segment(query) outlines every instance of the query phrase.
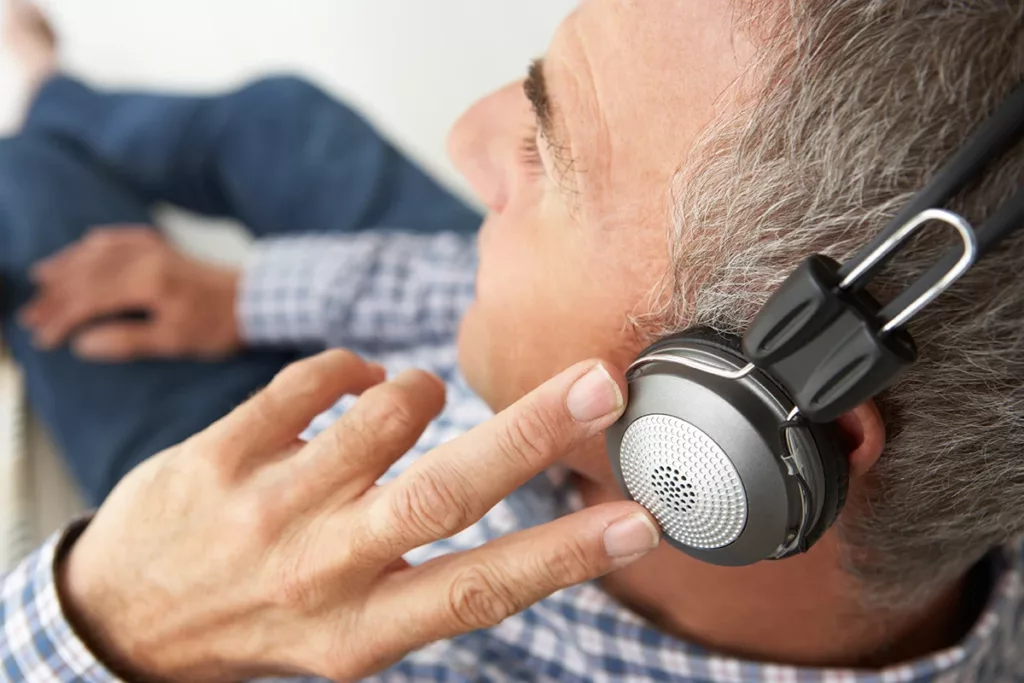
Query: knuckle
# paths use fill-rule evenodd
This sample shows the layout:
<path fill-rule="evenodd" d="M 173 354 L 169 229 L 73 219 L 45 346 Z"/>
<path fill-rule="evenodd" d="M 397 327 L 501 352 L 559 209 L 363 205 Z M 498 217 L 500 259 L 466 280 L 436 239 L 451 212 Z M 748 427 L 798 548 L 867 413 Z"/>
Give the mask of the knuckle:
<path fill-rule="evenodd" d="M 447 608 L 454 623 L 460 630 L 471 631 L 496 625 L 520 611 L 521 607 L 514 593 L 508 586 L 492 569 L 477 566 L 463 571 L 453 579 L 449 586 L 447 597 Z"/>
<path fill-rule="evenodd" d="M 498 432 L 497 447 L 502 456 L 517 465 L 521 465 L 530 470 L 542 469 L 557 454 L 560 440 L 559 430 L 552 419 L 539 410 L 532 408 L 516 413 L 507 423 L 505 429 Z"/>
<path fill-rule="evenodd" d="M 269 573 L 270 579 L 267 589 L 271 596 L 272 602 L 288 609 L 306 613 L 313 611 L 323 604 L 328 582 L 309 572 L 311 550 L 307 546 L 298 548 L 290 548 L 288 553 L 282 553 L 282 558 L 277 570 Z"/>
<path fill-rule="evenodd" d="M 283 369 L 274 379 L 264 394 L 280 394 L 295 395 L 320 394 L 327 390 L 330 381 L 315 366 L 307 362 L 298 362 Z"/>
<path fill-rule="evenodd" d="M 350 459 L 361 459 L 374 452 L 379 447 L 375 431 L 375 426 L 362 420 L 352 419 L 353 415 L 346 414 L 328 429 L 335 457 L 338 462 Z"/>
<path fill-rule="evenodd" d="M 535 573 L 541 577 L 539 583 L 551 589 L 574 585 L 588 579 L 593 575 L 599 572 L 602 563 L 599 559 L 594 557 L 577 541 L 570 538 L 563 541 L 553 553 L 546 557 L 537 565 Z"/>
<path fill-rule="evenodd" d="M 392 547 L 385 533 L 379 533 L 372 524 L 361 522 L 357 517 L 344 540 L 344 551 L 343 555 L 346 565 L 353 567 L 361 567 L 371 565 L 378 562 L 383 558 L 394 558 L 400 555 L 401 551 Z"/>
<path fill-rule="evenodd" d="M 270 602 L 291 611 L 305 613 L 313 610 L 319 601 L 320 589 L 315 583 L 296 574 L 294 569 L 289 561 L 289 570 L 272 573 L 273 578 L 269 581 L 267 590 L 270 596 Z"/>
<path fill-rule="evenodd" d="M 333 368 L 338 369 L 349 368 L 355 364 L 363 363 L 362 359 L 357 354 L 350 350 L 341 348 L 336 348 L 321 353 L 312 360 L 319 359 L 330 364 Z"/>
<path fill-rule="evenodd" d="M 200 433 L 185 442 L 191 455 L 190 466 L 198 473 L 193 476 L 209 483 L 219 491 L 227 492 L 238 483 L 238 456 L 237 445 L 230 443 L 218 443 L 204 439 L 205 433 Z M 247 517 L 248 511 L 233 509 L 229 504 L 225 508 L 228 527 L 244 532 L 243 524 L 249 521 Z"/>
<path fill-rule="evenodd" d="M 474 507 L 466 495 L 462 495 L 453 484 L 455 477 L 441 476 L 427 471 L 399 482 L 391 498 L 391 517 L 399 523 L 395 527 L 407 529 L 419 539 L 437 539 L 449 537 L 465 528 L 475 520 Z"/>
<path fill-rule="evenodd" d="M 281 410 L 286 400 L 280 393 L 273 390 L 273 383 L 272 385 L 254 395 L 250 400 L 250 406 L 256 418 L 260 421 L 269 421 L 280 420 Z"/>
<path fill-rule="evenodd" d="M 346 350 L 335 350 L 312 358 L 294 363 L 286 367 L 276 375 L 264 393 L 269 392 L 287 397 L 291 400 L 302 400 L 314 397 L 323 397 L 338 398 L 344 393 L 345 378 L 351 374 L 344 370 L 352 368 L 354 364 L 362 362 L 356 354 Z M 324 360 L 332 363 L 331 367 L 325 367 Z"/>
<path fill-rule="evenodd" d="M 389 436 L 407 434 L 415 429 L 417 423 L 412 402 L 412 397 L 407 392 L 392 384 L 384 384 L 373 388 L 364 395 L 360 402 L 364 403 L 365 417 L 364 422 L 369 425 L 373 425 L 374 431 Z"/>
<path fill-rule="evenodd" d="M 226 524 L 227 528 L 234 531 L 238 538 L 247 538 L 260 547 L 272 547 L 275 542 L 280 531 L 280 520 L 275 513 L 276 505 L 264 498 L 255 497 L 248 497 L 243 499 L 236 499 L 225 506 Z"/>

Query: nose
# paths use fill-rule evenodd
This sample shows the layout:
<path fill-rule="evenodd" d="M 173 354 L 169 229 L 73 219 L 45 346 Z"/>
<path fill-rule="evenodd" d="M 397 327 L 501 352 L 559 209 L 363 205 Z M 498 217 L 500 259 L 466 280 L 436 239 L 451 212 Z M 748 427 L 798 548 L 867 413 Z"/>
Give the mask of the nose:
<path fill-rule="evenodd" d="M 504 210 L 509 200 L 515 171 L 516 123 L 521 118 L 525 103 L 522 93 L 522 83 L 518 82 L 509 85 L 479 101 L 458 120 L 448 137 L 448 152 L 457 169 L 467 180 L 480 199 L 491 212 L 499 213 Z"/>

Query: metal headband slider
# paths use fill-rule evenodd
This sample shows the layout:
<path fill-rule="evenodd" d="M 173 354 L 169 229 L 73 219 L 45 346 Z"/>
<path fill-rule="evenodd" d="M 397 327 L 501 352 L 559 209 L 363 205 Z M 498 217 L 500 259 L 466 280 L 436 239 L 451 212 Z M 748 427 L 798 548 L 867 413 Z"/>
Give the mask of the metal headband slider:
<path fill-rule="evenodd" d="M 963 254 L 957 262 L 942 278 L 889 320 L 884 322 L 881 333 L 886 334 L 901 327 L 959 280 L 977 261 L 979 251 L 977 234 L 972 225 L 960 215 L 944 209 L 929 209 L 918 214 L 892 234 L 877 248 L 868 255 L 839 285 L 840 289 L 847 291 L 862 284 L 861 280 L 877 266 L 886 260 L 916 232 L 932 221 L 943 222 L 955 228 L 963 241 Z"/>

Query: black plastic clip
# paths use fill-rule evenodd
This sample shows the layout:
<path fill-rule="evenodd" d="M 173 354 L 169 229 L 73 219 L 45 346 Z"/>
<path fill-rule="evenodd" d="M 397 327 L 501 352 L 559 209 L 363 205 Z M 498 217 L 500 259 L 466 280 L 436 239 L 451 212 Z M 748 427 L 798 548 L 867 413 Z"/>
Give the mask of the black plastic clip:
<path fill-rule="evenodd" d="M 802 415 L 815 422 L 830 422 L 887 388 L 916 360 L 916 346 L 903 325 L 960 278 L 974 263 L 977 256 L 977 240 L 974 229 L 961 217 L 945 210 L 931 209 L 916 216 L 893 233 L 843 278 L 838 262 L 818 254 L 810 257 L 787 279 L 754 320 L 743 339 L 743 351 L 749 362 L 768 372 L 789 391 Z M 863 289 L 870 274 L 895 253 L 916 231 L 931 221 L 942 221 L 956 228 L 964 242 L 963 255 L 943 277 L 891 318 L 884 317 L 881 304 Z"/>

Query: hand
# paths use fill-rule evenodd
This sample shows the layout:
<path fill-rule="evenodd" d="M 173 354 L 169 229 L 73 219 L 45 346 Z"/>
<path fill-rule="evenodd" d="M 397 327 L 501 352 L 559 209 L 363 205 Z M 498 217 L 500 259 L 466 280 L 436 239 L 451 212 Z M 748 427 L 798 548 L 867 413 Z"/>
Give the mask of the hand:
<path fill-rule="evenodd" d="M 382 384 L 383 372 L 346 351 L 331 351 L 285 369 L 262 393 L 201 434 L 143 464 L 118 486 L 72 549 L 62 569 L 60 589 L 65 612 L 97 653 L 129 679 L 204 682 L 237 680 L 270 675 L 316 675 L 340 681 L 360 678 L 382 669 L 424 644 L 495 624 L 557 590 L 599 576 L 639 558 L 658 545 L 658 529 L 637 503 L 618 502 L 590 508 L 540 527 L 510 535 L 479 548 L 411 567 L 401 559 L 408 551 L 452 535 L 476 522 L 505 496 L 583 442 L 598 436 L 623 410 L 622 387 L 594 360 L 569 369 L 485 424 L 427 454 L 394 481 L 375 487 L 381 475 L 410 448 L 444 403 L 444 386 L 430 374 L 410 371 Z M 343 393 L 363 393 L 352 410 L 307 445 L 294 436 Z"/>
<path fill-rule="evenodd" d="M 122 361 L 146 357 L 198 357 L 212 359 L 227 356 L 241 347 L 235 308 L 238 274 L 231 270 L 204 263 L 180 253 L 150 227 L 112 227 L 95 229 L 80 241 L 35 266 L 32 275 L 38 286 L 37 296 L 20 312 L 20 321 L 33 332 L 37 346 L 50 350 L 69 340 L 75 354 L 91 360 Z M 117 316 L 140 312 L 146 315 L 139 319 L 113 319 Z"/>

